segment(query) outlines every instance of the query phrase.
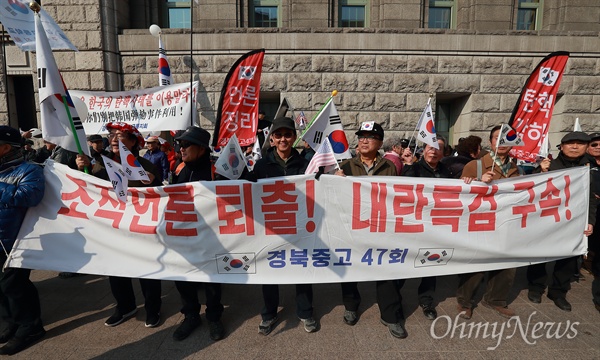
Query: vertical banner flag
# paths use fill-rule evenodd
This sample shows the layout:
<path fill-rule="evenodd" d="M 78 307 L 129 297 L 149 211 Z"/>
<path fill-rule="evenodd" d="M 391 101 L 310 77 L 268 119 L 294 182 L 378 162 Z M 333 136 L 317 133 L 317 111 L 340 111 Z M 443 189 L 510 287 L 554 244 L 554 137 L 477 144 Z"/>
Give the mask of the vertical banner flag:
<path fill-rule="evenodd" d="M 235 133 L 241 146 L 251 145 L 255 140 L 258 123 L 258 111 L 260 87 L 260 81 L 265 50 L 260 49 L 248 52 L 238 59 L 231 68 L 225 79 L 219 102 L 213 138 L 213 147 L 222 147 L 226 145 Z"/>
<path fill-rule="evenodd" d="M 150 182 L 149 177 L 147 173 L 143 168 L 137 159 L 123 143 L 119 139 L 119 152 L 122 166 L 126 177 L 131 180 L 140 180 Z"/>
<path fill-rule="evenodd" d="M 0 2 L 0 21 L 17 47 L 24 51 L 36 51 L 36 26 L 32 20 L 33 11 L 28 6 L 30 0 L 9 0 Z M 68 49 L 78 51 L 77 49 L 70 41 L 54 20 L 44 9 L 40 7 L 39 15 L 43 24 L 43 30 L 48 41 L 51 49 Z"/>
<path fill-rule="evenodd" d="M 523 139 L 524 146 L 519 149 L 511 149 L 511 156 L 522 160 L 535 161 L 544 138 L 547 136 L 557 94 L 567 61 L 570 53 L 563 51 L 548 54 L 536 67 L 525 83 L 520 96 L 512 112 L 509 124 Z"/>
<path fill-rule="evenodd" d="M 434 123 L 433 113 L 430 102 L 431 102 L 431 97 L 426 106 L 419 119 L 417 126 L 417 139 L 424 143 L 429 145 L 435 148 L 435 149 L 439 149 L 439 145 L 437 139 Z"/>
<path fill-rule="evenodd" d="M 107 173 L 117 196 L 121 202 L 127 202 L 127 191 L 128 181 L 125 173 L 121 165 L 105 156 L 101 155 L 104 162 Z"/>
<path fill-rule="evenodd" d="M 161 38 L 159 34 L 159 51 L 158 68 L 159 82 L 159 86 L 165 86 L 173 84 L 173 80 L 170 68 L 166 54 L 166 51 L 163 46 Z"/>
<path fill-rule="evenodd" d="M 577 131 L 581 132 L 582 131 L 581 126 L 579 120 L 579 118 L 576 118 L 573 131 Z"/>
<path fill-rule="evenodd" d="M 215 172 L 231 180 L 237 180 L 241 175 L 246 164 L 246 160 L 244 156 L 238 141 L 237 137 L 234 133 L 221 153 L 215 164 Z"/>
<path fill-rule="evenodd" d="M 324 173 L 328 173 L 334 168 L 338 167 L 337 161 L 328 138 L 325 139 L 312 157 L 310 162 L 306 169 L 305 174 L 311 174 L 319 172 L 319 167 L 324 166 L 325 168 Z"/>
<path fill-rule="evenodd" d="M 89 156 L 90 155 L 84 128 L 59 71 L 39 16 L 34 14 L 36 31 L 36 56 L 42 131 L 43 139 L 73 152 L 82 152 Z"/>
<path fill-rule="evenodd" d="M 316 151 L 326 138 L 329 139 L 330 144 L 337 160 L 347 159 L 352 157 L 349 148 L 348 142 L 344 132 L 341 119 L 333 102 L 333 95 L 326 103 L 300 138 L 304 140 Z"/>
<path fill-rule="evenodd" d="M 525 146 L 522 140 L 516 132 L 510 126 L 506 124 L 502 124 L 498 140 L 498 146 L 513 146 L 511 147 Z"/>

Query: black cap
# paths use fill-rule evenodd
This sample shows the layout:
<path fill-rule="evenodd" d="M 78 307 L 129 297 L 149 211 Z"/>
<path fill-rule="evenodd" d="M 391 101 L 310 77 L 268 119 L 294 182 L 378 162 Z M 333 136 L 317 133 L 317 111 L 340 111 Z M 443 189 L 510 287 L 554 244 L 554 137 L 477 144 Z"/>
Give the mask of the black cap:
<path fill-rule="evenodd" d="M 400 140 L 400 143 L 403 148 L 407 148 L 410 142 L 408 139 L 403 138 L 403 139 Z"/>
<path fill-rule="evenodd" d="M 594 141 L 595 140 L 600 139 L 600 133 L 598 132 L 593 133 L 589 134 L 590 140 L 590 141 Z"/>
<path fill-rule="evenodd" d="M 583 132 L 579 131 L 574 131 L 565 135 L 561 140 L 561 144 L 564 143 L 571 141 L 580 141 L 584 142 L 589 143 L 591 140 L 590 136 Z"/>
<path fill-rule="evenodd" d="M 184 140 L 197 145 L 209 148 L 210 136 L 211 136 L 209 132 L 199 127 L 194 126 L 190 126 L 182 134 L 175 138 L 175 140 L 180 141 Z"/>
<path fill-rule="evenodd" d="M 19 130 L 13 128 L 9 126 L 0 126 L 0 144 L 9 144 L 16 147 L 21 147 L 23 141 Z"/>
<path fill-rule="evenodd" d="M 381 125 L 375 122 L 371 121 L 361 122 L 361 125 L 360 129 L 354 134 L 359 135 L 363 133 L 368 132 L 378 135 L 383 141 L 384 137 L 384 131 Z"/>
<path fill-rule="evenodd" d="M 102 136 L 97 134 L 93 134 L 93 135 L 88 136 L 87 140 L 90 142 L 103 141 L 103 140 Z"/>
<path fill-rule="evenodd" d="M 288 117 L 281 117 L 274 119 L 272 125 L 270 132 L 270 133 L 274 133 L 275 131 L 280 129 L 282 128 L 286 128 L 295 131 L 295 124 L 294 120 Z"/>

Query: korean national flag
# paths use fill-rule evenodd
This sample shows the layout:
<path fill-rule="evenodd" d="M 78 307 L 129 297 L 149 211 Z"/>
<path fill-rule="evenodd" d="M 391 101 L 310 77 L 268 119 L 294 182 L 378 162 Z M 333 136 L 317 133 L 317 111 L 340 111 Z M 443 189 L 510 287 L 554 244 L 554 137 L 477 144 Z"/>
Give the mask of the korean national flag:
<path fill-rule="evenodd" d="M 147 173 L 143 168 L 140 163 L 137 159 L 119 139 L 119 145 L 121 164 L 125 173 L 125 176 L 130 180 L 140 180 L 144 182 L 150 183 L 149 177 Z"/>
<path fill-rule="evenodd" d="M 452 248 L 445 249 L 425 248 L 420 248 L 418 255 L 415 259 L 414 264 L 415 268 L 419 267 L 434 266 L 445 265 L 452 259 L 454 249 Z"/>
<path fill-rule="evenodd" d="M 256 274 L 255 253 L 229 253 L 227 254 L 219 254 L 215 255 L 218 273 L 221 274 Z"/>
<path fill-rule="evenodd" d="M 256 66 L 241 66 L 239 71 L 239 75 L 238 79 L 241 80 L 252 80 L 256 71 Z"/>
<path fill-rule="evenodd" d="M 110 180 L 119 200 L 126 203 L 127 201 L 127 193 L 128 181 L 124 171 L 119 163 L 116 162 L 103 155 L 102 156 L 106 170 Z"/>
<path fill-rule="evenodd" d="M 557 80 L 558 80 L 560 73 L 561 72 L 556 71 L 551 68 L 545 67 L 541 67 L 539 72 L 538 79 L 538 83 L 543 83 L 544 85 L 551 86 L 555 85 Z"/>

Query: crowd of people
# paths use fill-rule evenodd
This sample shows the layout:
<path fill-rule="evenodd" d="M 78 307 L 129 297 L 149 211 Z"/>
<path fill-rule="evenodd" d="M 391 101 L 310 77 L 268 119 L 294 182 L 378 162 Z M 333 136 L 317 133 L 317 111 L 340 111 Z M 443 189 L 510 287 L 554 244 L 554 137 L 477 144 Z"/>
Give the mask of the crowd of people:
<path fill-rule="evenodd" d="M 41 164 L 48 158 L 80 171 L 87 169 L 91 175 L 108 180 L 102 155 L 119 162 L 119 141 L 129 149 L 149 175 L 149 181 L 131 181 L 129 186 L 142 187 L 216 180 L 212 170 L 210 133 L 200 127 L 191 127 L 174 135 L 174 145 L 156 136 L 145 138 L 134 126 L 123 123 L 110 123 L 106 125 L 108 136 L 92 135 L 88 137 L 91 157 L 70 152 L 48 142 L 38 150 L 32 149 L 31 132 L 22 133 L 8 126 L 0 126 L 0 238 L 3 249 L 0 256 L 3 263 L 12 249 L 27 209 L 38 204 L 44 195 L 44 177 Z M 385 131 L 379 123 L 363 123 L 355 135 L 357 144 L 354 157 L 341 162 L 335 176 L 399 176 L 461 179 L 467 184 L 477 181 L 489 184 L 499 179 L 521 176 L 525 173 L 509 155 L 510 147 L 498 146 L 500 126 L 492 127 L 489 136 L 489 152 L 482 149 L 483 139 L 473 135 L 462 138 L 452 150 L 444 137 L 437 137 L 437 147 L 426 145 L 420 149 L 411 140 L 385 136 Z M 0 354 L 15 354 L 44 336 L 38 292 L 29 278 L 30 269 L 8 268 L 0 274 L 0 315 L 2 319 L 0 330 Z M 542 159 L 535 170 L 541 172 L 580 166 L 590 166 L 591 180 L 588 225 L 583 231 L 589 238 L 589 258 L 594 278 L 592 289 L 594 306 L 600 313 L 600 231 L 595 231 L 597 199 L 600 193 L 600 133 L 588 134 L 575 131 L 563 136 L 556 160 Z M 249 180 L 304 174 L 314 151 L 307 146 L 300 153 L 293 145 L 297 138 L 296 124 L 291 118 L 282 117 L 269 121 L 261 119 L 263 128 L 270 128 L 269 134 L 259 131 L 270 144 L 252 171 L 245 171 L 241 178 Z M 508 296 L 517 271 L 513 268 L 459 275 L 457 294 L 457 314 L 466 319 L 471 319 L 475 307 L 474 296 L 484 279 L 486 283 L 482 305 L 507 318 L 517 315 L 508 305 Z M 579 275 L 582 257 L 571 257 L 546 264 L 530 265 L 527 270 L 528 297 L 531 302 L 540 303 L 547 287 L 547 296 L 560 310 L 571 311 L 571 305 L 566 296 L 573 278 Z M 405 280 L 383 280 L 374 282 L 381 322 L 395 338 L 407 338 L 401 292 Z M 183 320 L 172 335 L 177 342 L 186 339 L 200 324 L 199 283 L 175 281 L 180 297 Z M 137 308 L 131 278 L 109 276 L 109 284 L 116 303 L 115 311 L 105 322 L 105 326 L 117 326 L 135 315 Z M 210 337 L 216 341 L 224 338 L 226 333 L 221 317 L 224 310 L 221 300 L 221 283 L 208 283 L 203 286 L 206 293 L 206 313 Z M 278 323 L 279 285 L 262 285 L 263 304 L 258 332 L 266 337 Z M 313 293 L 311 284 L 297 284 L 296 289 L 296 313 L 305 331 L 311 333 L 319 330 L 319 322 L 313 315 Z M 145 302 L 146 327 L 160 326 L 161 280 L 139 279 Z M 361 297 L 356 282 L 343 282 L 340 287 L 344 308 L 343 322 L 353 327 L 359 321 Z M 433 321 L 438 316 L 435 303 L 436 277 L 423 277 L 418 288 L 418 301 L 425 317 Z"/>

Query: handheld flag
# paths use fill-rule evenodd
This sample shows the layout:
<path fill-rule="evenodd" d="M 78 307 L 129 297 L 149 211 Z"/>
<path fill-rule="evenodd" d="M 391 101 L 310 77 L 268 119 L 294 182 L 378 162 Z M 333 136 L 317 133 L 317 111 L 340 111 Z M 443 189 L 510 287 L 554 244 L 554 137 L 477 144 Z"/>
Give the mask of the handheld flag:
<path fill-rule="evenodd" d="M 324 166 L 325 168 L 324 173 L 327 173 L 334 169 L 338 167 L 337 161 L 328 138 L 325 138 L 322 143 L 316 151 L 311 160 L 304 174 L 310 174 L 317 173 L 320 167 Z"/>
<path fill-rule="evenodd" d="M 299 115 L 296 117 L 295 122 L 297 127 L 302 130 L 303 129 L 307 126 L 306 125 L 307 120 L 305 115 L 303 111 L 300 111 Z"/>
<path fill-rule="evenodd" d="M 429 100 L 426 106 L 420 117 L 416 128 L 418 129 L 417 138 L 418 140 L 435 148 L 435 149 L 439 149 L 439 145 L 437 139 L 434 123 L 433 113 L 430 102 Z"/>
<path fill-rule="evenodd" d="M 230 139 L 226 146 L 225 146 L 215 164 L 215 172 L 231 180 L 237 180 L 241 175 L 246 164 L 246 160 L 243 154 L 236 135 L 234 134 Z"/>
<path fill-rule="evenodd" d="M 248 171 L 252 171 L 256 162 L 262 158 L 261 148 L 259 144 L 258 138 L 256 138 L 256 140 L 253 145 L 252 152 L 250 155 L 246 156 Z"/>
<path fill-rule="evenodd" d="M 329 139 L 330 144 L 337 160 L 347 159 L 352 157 L 349 148 L 348 142 L 344 132 L 341 119 L 333 102 L 333 98 L 331 96 L 319 113 L 317 114 L 312 122 L 302 135 L 301 138 L 304 140 L 316 151 L 325 139 Z"/>
<path fill-rule="evenodd" d="M 538 153 L 538 156 L 542 158 L 547 158 L 550 154 L 550 146 L 548 136 L 548 134 L 545 135 L 542 144 Z"/>
<path fill-rule="evenodd" d="M 82 154 L 90 155 L 83 126 L 76 109 L 67 90 L 57 66 L 39 15 L 35 14 L 36 38 L 36 52 L 42 132 L 43 139 L 70 151 Z"/>
<path fill-rule="evenodd" d="M 502 124 L 499 135 L 498 140 L 497 146 L 524 146 L 524 142 L 518 135 L 510 126 L 506 124 Z"/>
<path fill-rule="evenodd" d="M 32 14 L 33 10 L 29 8 L 30 1 L 26 0 L 9 0 L 7 1 L 2 1 L 0 12 L 0 21 L 17 47 L 23 51 L 36 51 L 37 47 L 37 28 L 32 19 Z M 44 33 L 49 43 L 50 49 L 69 49 L 74 51 L 78 51 L 54 20 L 40 5 L 38 9 L 34 9 L 39 15 L 43 24 Z"/>
<path fill-rule="evenodd" d="M 251 145 L 254 141 L 258 125 L 258 111 L 260 87 L 260 81 L 265 50 L 261 49 L 246 53 L 235 62 L 225 79 L 218 106 L 212 145 L 214 147 L 224 147 L 232 136 L 236 134 L 241 146 Z"/>
<path fill-rule="evenodd" d="M 140 180 L 150 182 L 149 177 L 147 173 L 143 168 L 137 159 L 123 143 L 119 139 L 119 151 L 120 155 L 121 163 L 126 177 L 131 180 Z"/>
<path fill-rule="evenodd" d="M 535 161 L 544 137 L 547 136 L 557 94 L 565 67 L 569 57 L 569 52 L 559 51 L 547 55 L 536 67 L 525 83 L 520 96 L 513 110 L 508 124 L 521 136 L 525 145 L 517 149 L 511 150 L 511 156 L 531 162 Z"/>
<path fill-rule="evenodd" d="M 168 60 L 166 55 L 166 51 L 163 46 L 161 38 L 159 34 L 159 51 L 158 68 L 159 82 L 159 86 L 165 86 L 173 84 L 173 80 Z"/>
<path fill-rule="evenodd" d="M 117 196 L 121 202 L 127 202 L 127 191 L 128 181 L 125 173 L 121 165 L 105 156 L 101 155 L 104 162 L 107 173 Z"/>

